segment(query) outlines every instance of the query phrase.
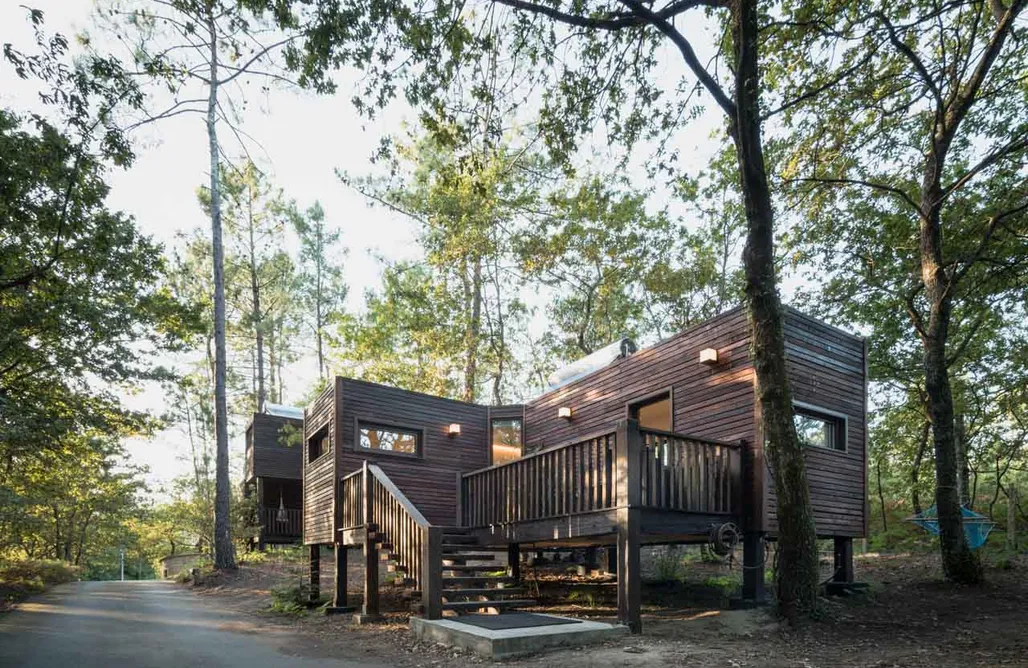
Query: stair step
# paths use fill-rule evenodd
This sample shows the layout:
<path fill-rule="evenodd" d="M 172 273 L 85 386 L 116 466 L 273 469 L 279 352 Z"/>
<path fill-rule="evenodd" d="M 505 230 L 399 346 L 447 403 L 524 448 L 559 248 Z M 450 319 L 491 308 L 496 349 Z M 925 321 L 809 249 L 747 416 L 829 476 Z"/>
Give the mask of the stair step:
<path fill-rule="evenodd" d="M 506 588 L 469 588 L 443 589 L 442 593 L 444 597 L 459 596 L 490 596 L 496 594 L 512 595 L 515 594 L 522 594 L 526 591 L 524 587 L 508 587 Z"/>
<path fill-rule="evenodd" d="M 497 584 L 513 582 L 513 578 L 507 575 L 501 576 L 472 576 L 443 576 L 443 582 L 444 586 L 451 585 L 455 586 L 462 585 L 471 585 L 479 583 L 487 584 L 492 583 Z"/>
<path fill-rule="evenodd" d="M 442 539 L 442 544 L 444 548 L 448 546 L 471 545 L 477 545 L 479 542 L 477 537 L 470 535 L 444 535 Z"/>
<path fill-rule="evenodd" d="M 510 609 L 533 606 L 536 605 L 536 601 L 528 599 L 509 599 L 511 600 L 491 601 L 464 601 L 446 602 L 442 604 L 442 609 L 446 610 L 467 611 L 472 611 L 489 608 L 498 609 Z"/>
<path fill-rule="evenodd" d="M 467 572 L 480 572 L 505 571 L 505 568 L 496 564 L 488 564 L 484 565 L 442 565 L 442 571 Z"/>
<path fill-rule="evenodd" d="M 445 553 L 441 556 L 444 561 L 451 560 L 478 561 L 496 561 L 496 555 L 484 553 Z"/>

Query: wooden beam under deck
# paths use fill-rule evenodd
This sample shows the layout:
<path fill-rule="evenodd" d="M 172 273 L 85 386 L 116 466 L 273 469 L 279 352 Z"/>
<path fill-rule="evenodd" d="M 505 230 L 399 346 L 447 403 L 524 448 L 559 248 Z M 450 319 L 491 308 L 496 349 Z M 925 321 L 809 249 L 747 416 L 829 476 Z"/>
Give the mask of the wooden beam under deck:
<path fill-rule="evenodd" d="M 524 547 L 543 548 L 609 546 L 616 544 L 618 508 L 553 518 L 470 529 L 483 547 L 504 548 L 511 543 L 519 543 Z M 640 521 L 640 544 L 647 545 L 677 543 L 707 543 L 711 525 L 717 525 L 727 522 L 739 522 L 738 518 L 725 514 L 686 513 L 679 511 L 638 509 Z"/>

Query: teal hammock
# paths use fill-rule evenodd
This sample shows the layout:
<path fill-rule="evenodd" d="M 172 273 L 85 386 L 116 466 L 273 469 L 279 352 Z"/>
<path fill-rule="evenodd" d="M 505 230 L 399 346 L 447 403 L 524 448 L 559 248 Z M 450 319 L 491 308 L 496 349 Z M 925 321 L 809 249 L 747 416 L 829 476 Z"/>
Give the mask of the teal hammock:
<path fill-rule="evenodd" d="M 991 521 L 988 517 L 961 506 L 964 531 L 970 549 L 975 550 L 984 545 L 990 533 L 995 526 L 995 522 Z M 936 506 L 932 505 L 931 507 L 907 519 L 935 535 L 939 535 L 940 531 L 938 523 Z"/>

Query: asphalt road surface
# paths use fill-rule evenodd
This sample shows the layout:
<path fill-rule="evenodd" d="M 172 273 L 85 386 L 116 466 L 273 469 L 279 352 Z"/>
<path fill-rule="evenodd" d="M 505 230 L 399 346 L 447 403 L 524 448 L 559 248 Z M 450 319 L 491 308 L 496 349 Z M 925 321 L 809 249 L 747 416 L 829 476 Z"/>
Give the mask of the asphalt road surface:
<path fill-rule="evenodd" d="M 247 668 L 348 668 L 369 663 L 314 655 L 287 628 L 265 625 L 245 614 L 223 609 L 176 584 L 154 581 L 134 582 L 81 582 L 62 585 L 21 605 L 13 612 L 0 616 L 0 667 L 61 668 L 210 667 Z"/>

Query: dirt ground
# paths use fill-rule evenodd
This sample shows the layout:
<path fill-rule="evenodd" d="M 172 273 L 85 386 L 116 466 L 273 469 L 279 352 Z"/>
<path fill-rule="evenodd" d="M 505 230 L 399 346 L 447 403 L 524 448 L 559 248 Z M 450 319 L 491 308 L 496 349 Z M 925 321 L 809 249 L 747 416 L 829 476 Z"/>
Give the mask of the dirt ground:
<path fill-rule="evenodd" d="M 710 584 L 650 585 L 644 593 L 644 634 L 604 645 L 572 649 L 506 663 L 513 666 L 559 666 L 566 668 L 658 665 L 803 667 L 1028 666 L 1028 559 L 1023 558 L 1008 570 L 989 569 L 984 587 L 959 587 L 942 582 L 934 555 L 862 555 L 857 562 L 858 579 L 873 584 L 868 594 L 826 600 L 821 617 L 793 630 L 775 620 L 768 610 L 728 610 L 726 591 Z M 348 616 L 285 617 L 267 612 L 269 589 L 284 579 L 299 578 L 298 566 L 269 563 L 242 568 L 239 573 L 197 593 L 221 604 L 253 613 L 256 623 L 286 638 L 282 650 L 289 654 L 373 659 L 399 666 L 466 666 L 483 664 L 483 659 L 451 648 L 415 642 L 407 631 L 406 603 L 399 595 L 383 595 L 383 605 L 392 608 L 385 623 L 362 627 L 352 626 Z M 603 620 L 613 620 L 613 588 L 608 578 L 572 578 L 567 575 L 550 573 L 539 576 L 539 600 L 547 605 L 544 611 Z M 359 572 L 350 572 L 349 586 L 357 594 Z"/>

